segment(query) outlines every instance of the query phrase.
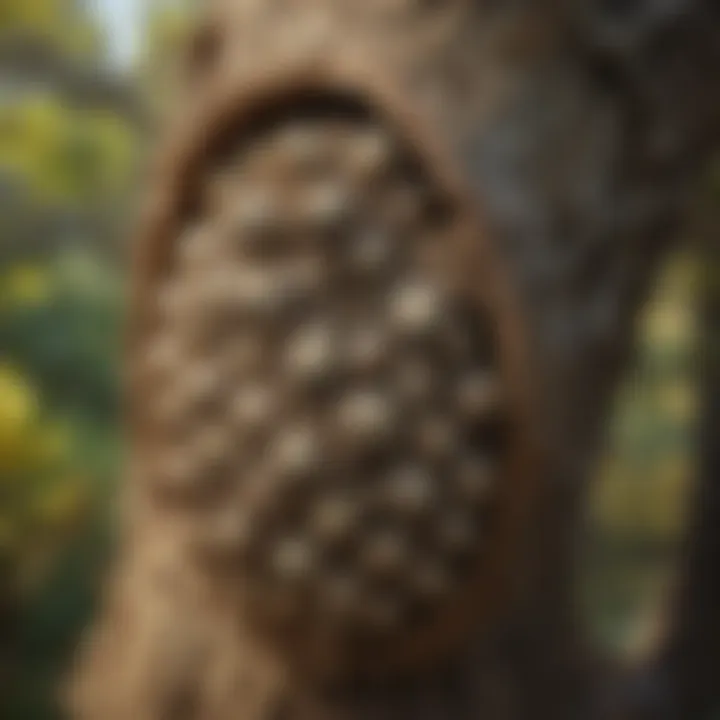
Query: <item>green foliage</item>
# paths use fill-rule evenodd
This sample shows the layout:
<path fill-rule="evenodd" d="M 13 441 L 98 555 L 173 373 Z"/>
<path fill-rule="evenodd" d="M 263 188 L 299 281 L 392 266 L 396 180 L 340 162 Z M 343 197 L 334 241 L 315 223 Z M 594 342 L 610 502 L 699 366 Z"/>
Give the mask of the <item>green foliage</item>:
<path fill-rule="evenodd" d="M 79 534 L 84 533 L 90 512 L 95 510 L 103 489 L 102 476 L 110 470 L 90 454 L 105 434 L 113 435 L 116 420 L 120 300 L 116 276 L 108 277 L 108 270 L 84 257 L 72 256 L 34 266 L 14 266 L 0 276 L 0 343 L 7 350 L 0 371 L 0 552 L 11 575 L 1 583 L 19 594 L 38 585 L 56 555 Z M 92 425 L 94 442 L 88 447 L 88 430 Z"/>
<path fill-rule="evenodd" d="M 118 274 L 83 255 L 72 254 L 63 256 L 43 266 L 15 266 L 6 273 L 5 280 L 0 275 L 0 341 L 8 350 L 9 357 L 34 377 L 44 398 L 56 406 L 90 415 L 99 420 L 114 416 L 117 404 L 117 364 L 120 352 L 119 332 L 121 303 Z"/>
<path fill-rule="evenodd" d="M 82 3 L 77 0 L 4 0 L 0 5 L 0 37 L 12 33 L 16 35 L 31 36 L 40 40 L 69 55 L 77 57 L 97 56 L 101 45 L 102 37 L 97 26 L 88 15 Z"/>
<path fill-rule="evenodd" d="M 14 658 L 16 683 L 3 717 L 9 720 L 53 720 L 61 718 L 59 693 L 72 665 L 72 653 L 88 621 L 94 612 L 97 599 L 97 580 L 107 566 L 111 546 L 109 528 L 105 515 L 98 515 L 93 523 L 57 556 L 42 586 L 26 600 L 21 609 Z"/>
<path fill-rule="evenodd" d="M 118 384 L 123 300 L 120 268 L 107 249 L 129 196 L 138 150 L 138 132 L 116 113 L 79 105 L 52 84 L 38 83 L 0 97 L 0 426 L 0 634 L 9 639 L 12 667 L 1 669 L 9 679 L 10 695 L 0 717 L 24 719 L 57 717 L 55 693 L 73 648 L 90 614 L 111 527 L 107 511 L 119 461 L 117 436 Z M 0 43 L 21 39 L 82 70 L 101 59 L 102 35 L 84 2 L 65 0 L 1 0 L 0 5 Z M 12 79 L 13 65 L 4 75 Z"/>
<path fill-rule="evenodd" d="M 107 197 L 116 197 L 126 184 L 131 165 L 135 141 L 132 130 L 119 118 L 106 111 L 71 108 L 49 93 L 36 92 L 25 96 L 16 103 L 10 103 L 0 107 L 0 172 L 10 175 L 32 193 L 36 202 L 56 201 L 77 204 L 97 201 Z"/>
<path fill-rule="evenodd" d="M 602 637 L 611 644 L 623 646 L 643 641 L 643 636 L 651 632 L 671 578 L 670 570 L 687 516 L 690 483 L 694 474 L 694 437 L 699 411 L 697 359 L 699 346 L 698 309 L 700 267 L 688 256 L 672 257 L 639 321 L 637 359 L 618 396 L 606 450 L 592 498 L 592 545 L 587 560 L 584 589 L 591 618 Z"/>

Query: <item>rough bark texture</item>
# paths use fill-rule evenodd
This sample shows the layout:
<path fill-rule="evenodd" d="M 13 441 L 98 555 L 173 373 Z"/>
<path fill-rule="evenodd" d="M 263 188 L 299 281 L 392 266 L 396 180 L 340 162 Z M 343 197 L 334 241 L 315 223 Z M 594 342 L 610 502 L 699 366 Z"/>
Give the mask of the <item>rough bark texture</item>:
<path fill-rule="evenodd" d="M 538 417 L 546 452 L 534 471 L 541 486 L 525 531 L 522 557 L 508 560 L 515 590 L 481 633 L 468 623 L 464 642 L 425 669 L 368 683 L 358 680 L 328 689 L 287 668 L 253 632 L 228 590 L 236 581 L 231 570 L 211 576 L 188 561 L 171 514 L 144 489 L 145 466 L 131 468 L 126 541 L 103 621 L 93 634 L 78 692 L 78 718 L 249 718 L 480 718 L 507 720 L 618 717 L 624 712 L 689 719 L 707 710 L 717 654 L 717 571 L 718 491 L 712 434 L 718 432 L 717 401 L 708 409 L 702 500 L 671 651 L 645 686 L 666 690 L 672 701 L 658 703 L 653 693 L 618 692 L 623 683 L 585 645 L 574 596 L 574 574 L 586 493 L 613 388 L 631 350 L 634 319 L 663 252 L 675 239 L 695 183 L 716 142 L 720 123 L 720 94 L 714 80 L 720 65 L 720 11 L 713 2 L 463 2 L 459 0 L 272 3 L 229 0 L 210 4 L 192 56 L 186 103 L 201 119 L 206 99 L 302 63 L 345 64 L 400 94 L 406 107 L 435 132 L 485 218 L 493 250 L 503 256 L 528 330 Z M 642 708 L 621 707 L 629 695 Z M 718 390 L 711 372 L 708 396 Z"/>

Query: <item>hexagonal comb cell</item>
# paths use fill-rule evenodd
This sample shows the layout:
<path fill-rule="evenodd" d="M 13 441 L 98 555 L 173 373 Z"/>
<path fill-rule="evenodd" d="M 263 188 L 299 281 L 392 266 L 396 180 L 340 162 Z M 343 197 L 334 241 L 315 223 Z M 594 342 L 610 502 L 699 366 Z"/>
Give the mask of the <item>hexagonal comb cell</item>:
<path fill-rule="evenodd" d="M 157 290 L 155 320 L 143 366 L 152 378 L 144 402 L 150 417 L 153 452 L 161 459 L 150 483 L 163 503 L 170 487 L 192 514 L 197 493 L 207 492 L 216 504 L 195 523 L 197 544 L 229 557 L 246 557 L 242 549 L 252 547 L 252 561 L 236 565 L 260 602 L 254 605 L 271 625 L 296 624 L 344 637 L 394 639 L 432 621 L 452 596 L 470 585 L 482 566 L 485 540 L 504 459 L 495 424 L 505 414 L 505 397 L 487 309 L 462 288 L 438 257 L 452 253 L 459 223 L 451 200 L 396 133 L 365 113 L 303 110 L 268 120 L 224 143 L 198 184 L 203 201 L 176 242 Z M 181 424 L 182 434 L 167 432 Z"/>

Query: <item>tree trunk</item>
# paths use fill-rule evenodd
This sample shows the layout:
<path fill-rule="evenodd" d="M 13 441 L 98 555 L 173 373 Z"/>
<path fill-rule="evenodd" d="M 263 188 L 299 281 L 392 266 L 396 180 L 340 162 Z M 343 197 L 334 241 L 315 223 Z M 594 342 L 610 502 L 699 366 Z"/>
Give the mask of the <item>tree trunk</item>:
<path fill-rule="evenodd" d="M 338 670 L 341 680 L 320 678 L 305 670 L 317 660 L 311 641 L 279 652 L 235 592 L 254 583 L 254 571 L 190 560 L 185 526 L 222 531 L 218 507 L 206 498 L 158 499 L 146 447 L 153 432 L 144 416 L 153 399 L 153 385 L 130 385 L 133 465 L 129 474 L 127 536 L 104 618 L 93 634 L 78 692 L 77 716 L 83 718 L 408 718 L 479 718 L 506 720 L 617 717 L 622 678 L 587 646 L 575 597 L 575 572 L 587 492 L 614 387 L 631 351 L 634 320 L 664 251 L 676 240 L 692 191 L 720 130 L 720 95 L 711 82 L 720 66 L 720 17 L 712 2 L 616 3 L 409 2 L 325 3 L 258 3 L 211 2 L 191 53 L 182 121 L 154 184 L 148 221 L 139 241 L 130 360 L 135 371 L 156 330 L 148 316 L 163 274 L 181 273 L 167 260 L 168 249 L 200 207 L 216 245 L 224 220 L 222 180 L 237 157 L 249 158 L 254 148 L 268 149 L 247 172 L 251 182 L 231 192 L 233 209 L 266 177 L 254 168 L 271 157 L 274 185 L 290 151 L 264 128 L 311 126 L 329 140 L 338 133 L 337 158 L 350 158 L 368 128 L 410 146 L 421 167 L 413 188 L 464 222 L 482 210 L 481 259 L 450 276 L 451 285 L 471 271 L 490 296 L 474 312 L 498 334 L 499 366 L 514 428 L 529 419 L 542 455 L 505 477 L 491 525 L 506 526 L 524 501 L 526 483 L 537 486 L 522 527 L 491 534 L 486 551 L 503 569 L 483 576 L 477 596 L 454 590 L 446 606 L 478 609 L 437 625 L 435 635 L 457 636 L 441 650 L 396 626 L 368 664 L 383 668 L 374 673 Z M 682 663 L 667 663 L 667 671 L 682 678 L 700 637 L 706 642 L 700 666 L 711 674 L 720 643 L 711 632 L 717 587 L 717 529 L 720 524 L 712 452 L 716 404 L 709 410 L 702 506 L 678 614 Z M 672 717 L 692 718 L 704 708 L 707 698 L 680 678 Z M 362 212 L 349 226 L 385 216 L 379 197 L 355 190 Z M 456 263 L 463 251 L 446 230 L 431 281 L 440 286 L 439 263 Z M 420 667 L 384 668 L 386 659 L 430 646 Z M 297 636 L 341 643 L 322 618 Z M 528 447 L 512 432 L 507 443 L 510 467 Z M 520 391 L 528 366 L 534 404 L 529 412 Z M 272 114 L 242 99 L 247 88 L 273 107 Z M 365 110 L 347 114 L 346 95 L 358 95 Z M 254 494 L 243 500 L 256 517 L 266 517 Z M 461 182 L 458 193 L 443 179 L 445 166 Z M 496 586 L 505 585 L 501 603 L 486 603 Z M 251 490 L 268 480 L 246 470 Z M 361 286 L 366 305 L 376 301 L 375 291 Z M 307 111 L 309 96 L 324 102 Z M 260 593 L 261 605 L 279 596 Z M 261 562 L 251 550 L 248 568 Z M 520 538 L 520 552 L 505 551 Z"/>

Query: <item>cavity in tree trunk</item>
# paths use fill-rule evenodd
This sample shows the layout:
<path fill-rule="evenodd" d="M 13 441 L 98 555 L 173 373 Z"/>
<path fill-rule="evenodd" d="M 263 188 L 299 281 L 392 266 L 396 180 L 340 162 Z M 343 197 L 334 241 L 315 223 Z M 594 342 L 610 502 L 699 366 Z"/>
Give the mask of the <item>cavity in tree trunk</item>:
<path fill-rule="evenodd" d="M 151 191 L 147 219 L 137 242 L 130 349 L 130 418 L 132 447 L 125 540 L 104 616 L 91 636 L 76 707 L 77 718 L 482 718 L 495 719 L 617 717 L 620 681 L 585 642 L 573 590 L 587 482 L 593 470 L 613 389 L 631 352 L 634 319 L 662 255 L 674 241 L 720 128 L 720 97 L 712 82 L 720 60 L 719 13 L 712 2 L 616 3 L 405 1 L 251 3 L 209 1 L 189 56 L 186 84 Z M 705 496 L 676 637 L 690 641 L 711 624 L 717 516 L 717 482 L 706 471 L 700 494 Z M 681 678 L 694 664 L 668 664 L 678 695 L 673 717 L 690 718 Z M 705 447 L 716 428 L 711 408 Z"/>

